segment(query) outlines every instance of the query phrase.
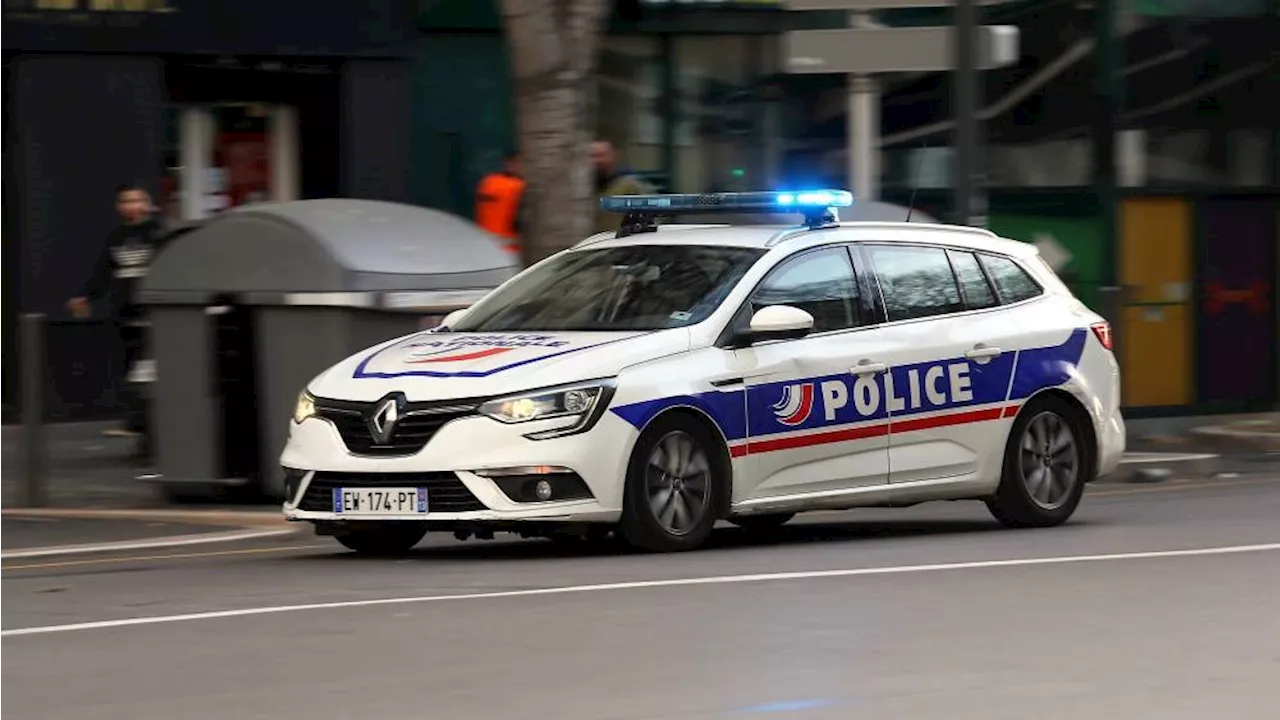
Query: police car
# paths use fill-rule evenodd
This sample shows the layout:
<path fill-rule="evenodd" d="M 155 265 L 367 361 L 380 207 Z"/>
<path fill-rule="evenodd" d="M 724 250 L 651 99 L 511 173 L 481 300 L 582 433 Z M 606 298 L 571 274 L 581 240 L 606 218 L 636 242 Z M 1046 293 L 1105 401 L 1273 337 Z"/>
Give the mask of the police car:
<path fill-rule="evenodd" d="M 1077 300 L 1031 246 L 973 228 L 905 222 L 839 222 L 839 212 L 854 202 L 847 191 L 817 191 L 609 197 L 603 208 L 625 215 L 620 231 L 598 235 L 534 265 L 433 329 L 386 342 L 350 357 L 317 376 L 299 396 L 283 458 L 288 483 L 284 513 L 359 552 L 386 553 L 408 550 L 431 529 L 490 539 L 495 531 L 567 539 L 615 532 L 638 549 L 684 551 L 702 545 L 719 519 L 755 530 L 780 525 L 801 511 L 915 504 L 933 500 L 981 500 L 1005 526 L 1044 527 L 1066 522 L 1078 506 L 1086 483 L 1115 469 L 1125 446 L 1125 426 L 1119 410 L 1119 376 L 1108 323 Z M 788 225 L 672 225 L 667 218 L 716 212 L 794 214 L 804 221 Z"/>

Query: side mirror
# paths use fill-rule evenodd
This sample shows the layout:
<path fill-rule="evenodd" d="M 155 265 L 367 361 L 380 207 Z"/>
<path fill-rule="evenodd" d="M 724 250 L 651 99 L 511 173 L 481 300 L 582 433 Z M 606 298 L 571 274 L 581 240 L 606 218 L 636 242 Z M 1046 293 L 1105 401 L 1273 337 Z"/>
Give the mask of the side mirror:
<path fill-rule="evenodd" d="M 466 308 L 453 311 L 445 316 L 440 325 L 441 327 L 450 328 L 466 314 Z"/>
<path fill-rule="evenodd" d="M 784 305 L 773 305 L 761 309 L 752 316 L 743 344 L 752 344 L 765 341 L 801 338 L 809 334 L 814 327 L 814 319 L 808 312 L 792 306 Z"/>

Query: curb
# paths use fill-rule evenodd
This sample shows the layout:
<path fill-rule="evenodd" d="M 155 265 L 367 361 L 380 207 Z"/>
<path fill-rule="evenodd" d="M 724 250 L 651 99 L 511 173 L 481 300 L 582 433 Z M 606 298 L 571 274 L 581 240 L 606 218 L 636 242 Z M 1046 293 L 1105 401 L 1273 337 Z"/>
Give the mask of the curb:
<path fill-rule="evenodd" d="M 1231 425 L 1218 425 L 1216 426 L 1204 426 L 1192 429 L 1191 434 L 1213 447 L 1215 451 L 1225 454 L 1247 454 L 1280 451 L 1280 432 L 1247 429 L 1247 426 Z"/>
<path fill-rule="evenodd" d="M 1183 479 L 1200 479 L 1211 478 L 1216 475 L 1215 465 L 1220 456 L 1213 453 L 1171 452 L 1131 452 L 1124 455 L 1119 465 L 1113 473 L 1097 480 L 1097 484 L 1126 484 L 1162 481 L 1173 475 Z"/>
<path fill-rule="evenodd" d="M 71 545 L 32 547 L 0 553 L 0 560 L 13 560 L 40 557 L 93 553 L 100 553 L 163 548 L 242 541 L 289 535 L 296 531 L 290 529 L 242 529 L 238 531 L 206 533 L 196 533 L 184 535 L 152 538 L 141 540 L 107 542 Z"/>
<path fill-rule="evenodd" d="M 0 510 L 0 517 L 18 517 L 66 519 L 110 519 L 167 522 L 241 528 L 284 528 L 293 526 L 278 510 L 253 511 L 138 509 L 46 508 L 17 508 Z"/>

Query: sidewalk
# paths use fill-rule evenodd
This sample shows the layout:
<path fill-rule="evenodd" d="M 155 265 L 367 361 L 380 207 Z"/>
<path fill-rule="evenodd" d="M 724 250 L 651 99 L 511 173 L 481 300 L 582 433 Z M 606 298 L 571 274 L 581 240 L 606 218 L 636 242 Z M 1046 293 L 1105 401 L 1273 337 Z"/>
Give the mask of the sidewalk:
<path fill-rule="evenodd" d="M 72 546 L 89 544 L 155 540 L 174 537 L 210 533 L 219 529 L 211 526 L 186 523 L 107 518 L 31 517 L 6 515 L 0 522 L 0 544 L 5 552 L 51 546 Z"/>
<path fill-rule="evenodd" d="M 145 468 L 142 461 L 133 457 L 136 439 L 107 437 L 101 433 L 116 424 L 107 422 L 51 424 L 46 426 L 49 454 L 49 477 L 47 493 L 50 507 L 163 507 L 166 501 L 154 488 L 134 479 Z M 19 507 L 23 501 L 23 473 L 21 452 L 22 426 L 4 426 L 2 432 L 2 457 L 0 461 L 0 484 L 2 488 L 2 503 L 5 508 Z"/>

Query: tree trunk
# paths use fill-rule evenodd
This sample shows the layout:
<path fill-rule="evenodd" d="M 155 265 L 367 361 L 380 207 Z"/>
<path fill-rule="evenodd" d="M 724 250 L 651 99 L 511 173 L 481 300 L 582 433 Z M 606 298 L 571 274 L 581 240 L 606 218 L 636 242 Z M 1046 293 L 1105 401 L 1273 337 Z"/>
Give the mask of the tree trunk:
<path fill-rule="evenodd" d="M 525 264 L 532 264 L 589 236 L 594 223 L 596 198 L 587 149 L 595 129 L 590 123 L 589 100 L 594 89 L 599 45 L 609 0 L 500 0 L 515 92 L 518 143 L 527 184 L 526 195 L 529 218 L 523 241 Z"/>

